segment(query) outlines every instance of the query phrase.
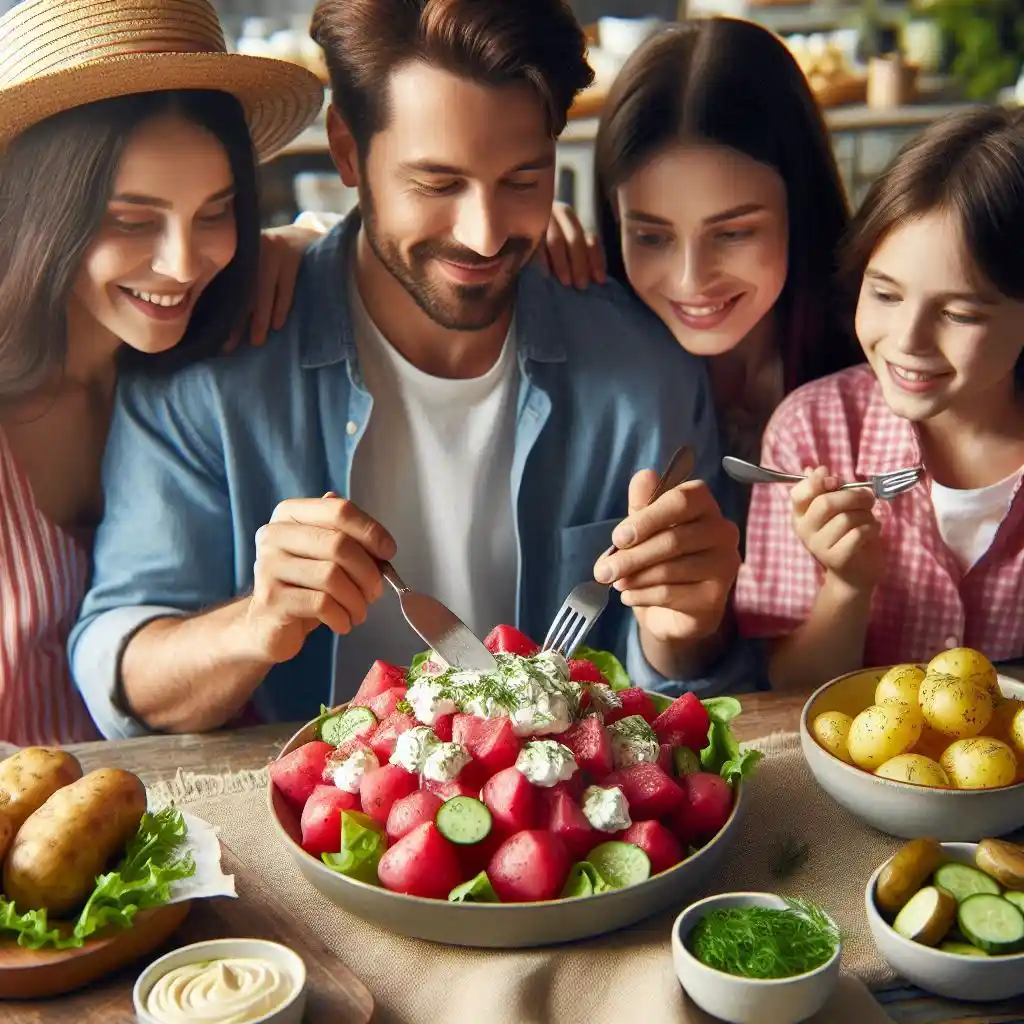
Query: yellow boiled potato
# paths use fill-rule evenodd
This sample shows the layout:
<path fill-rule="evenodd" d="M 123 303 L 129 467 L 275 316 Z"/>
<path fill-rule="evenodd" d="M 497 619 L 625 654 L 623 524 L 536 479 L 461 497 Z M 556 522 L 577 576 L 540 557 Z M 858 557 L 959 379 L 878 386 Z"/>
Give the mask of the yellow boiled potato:
<path fill-rule="evenodd" d="M 936 762 L 940 761 L 941 755 L 952 742 L 951 738 L 937 731 L 926 725 L 918 741 L 912 749 L 912 753 L 922 755 Z"/>
<path fill-rule="evenodd" d="M 971 738 L 982 733 L 991 719 L 993 710 L 993 700 L 991 692 L 949 675 L 938 675 L 929 673 L 921 684 L 919 694 L 920 709 L 927 724 L 937 731 L 955 739 Z"/>
<path fill-rule="evenodd" d="M 831 754 L 847 763 L 852 763 L 847 744 L 847 739 L 853 720 L 849 715 L 836 711 L 819 714 L 813 721 L 811 731 L 815 740 Z"/>
<path fill-rule="evenodd" d="M 896 665 L 887 671 L 878 682 L 875 692 L 875 704 L 882 704 L 894 700 L 914 704 L 918 702 L 918 689 L 926 674 L 924 666 L 912 664 Z"/>
<path fill-rule="evenodd" d="M 928 675 L 950 675 L 993 693 L 998 690 L 996 669 L 984 654 L 971 648 L 959 647 L 943 651 L 930 662 L 927 668 Z"/>
<path fill-rule="evenodd" d="M 1024 755 L 1024 706 L 1021 706 L 1015 713 L 1011 721 L 1009 731 L 1009 737 L 1016 749 Z"/>
<path fill-rule="evenodd" d="M 960 789 L 977 789 L 994 788 L 1012 784 L 1017 776 L 1017 761 L 1012 749 L 1002 741 L 984 737 L 957 740 L 950 745 L 941 757 L 940 763 L 954 787 Z"/>
<path fill-rule="evenodd" d="M 920 754 L 911 753 L 898 755 L 881 764 L 874 774 L 887 779 L 929 787 L 947 787 L 951 784 L 945 772 L 938 762 Z"/>
<path fill-rule="evenodd" d="M 905 703 L 888 703 L 870 707 L 859 713 L 853 721 L 847 739 L 847 746 L 852 760 L 862 769 L 873 771 L 886 761 L 911 749 L 920 737 L 922 729 L 920 714 Z"/>
<path fill-rule="evenodd" d="M 1013 745 L 1013 721 L 1018 712 L 1024 708 L 1024 702 L 1013 698 L 1005 698 L 997 696 L 994 703 L 993 714 L 984 732 L 985 735 L 1003 740 Z"/>

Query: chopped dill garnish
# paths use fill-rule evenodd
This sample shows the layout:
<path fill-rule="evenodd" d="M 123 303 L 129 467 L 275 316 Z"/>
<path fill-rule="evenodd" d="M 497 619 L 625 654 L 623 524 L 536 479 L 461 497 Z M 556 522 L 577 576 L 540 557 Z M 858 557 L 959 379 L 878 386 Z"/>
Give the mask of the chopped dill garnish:
<path fill-rule="evenodd" d="M 396 712 L 406 714 L 413 714 L 414 710 L 411 704 L 406 699 L 402 698 L 396 703 L 395 708 Z"/>
<path fill-rule="evenodd" d="M 641 715 L 632 715 L 621 719 L 608 726 L 608 730 L 625 739 L 640 741 L 657 741 L 656 735 L 650 724 Z"/>
<path fill-rule="evenodd" d="M 811 971 L 827 962 L 834 954 L 840 941 L 839 933 L 819 907 L 805 900 L 786 899 L 790 909 L 782 910 L 754 906 L 717 909 L 703 917 L 691 933 L 689 944 L 694 956 L 707 966 L 735 976 L 759 979 L 775 979 L 792 977 Z"/>

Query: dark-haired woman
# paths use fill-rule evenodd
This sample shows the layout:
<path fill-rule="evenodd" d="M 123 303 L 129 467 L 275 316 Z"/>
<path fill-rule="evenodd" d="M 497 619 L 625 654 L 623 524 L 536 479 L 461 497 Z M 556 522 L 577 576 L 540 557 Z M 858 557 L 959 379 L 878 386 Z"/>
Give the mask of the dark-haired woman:
<path fill-rule="evenodd" d="M 227 55 L 214 11 L 205 0 L 153 1 L 145 12 L 113 12 L 101 24 L 92 5 L 79 0 L 31 0 L 0 18 L 0 35 L 13 50 L 0 55 L 0 371 L 0 739 L 20 744 L 63 743 L 92 738 L 97 734 L 67 670 L 65 645 L 88 581 L 92 532 L 101 515 L 100 467 L 117 376 L 123 372 L 149 372 L 216 353 L 245 325 L 257 285 L 260 239 L 254 152 L 266 156 L 297 134 L 317 113 L 323 93 L 315 77 L 281 62 Z M 138 523 L 139 530 L 166 528 L 166 524 Z"/>

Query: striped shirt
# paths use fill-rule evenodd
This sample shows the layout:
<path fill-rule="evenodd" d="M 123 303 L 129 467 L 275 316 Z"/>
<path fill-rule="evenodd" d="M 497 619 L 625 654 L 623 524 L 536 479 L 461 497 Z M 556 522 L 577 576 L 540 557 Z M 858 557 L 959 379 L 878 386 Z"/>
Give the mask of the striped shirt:
<path fill-rule="evenodd" d="M 16 463 L 4 436 L 0 431 L 0 740 L 20 745 L 64 744 L 100 738 L 71 677 L 66 654 L 67 637 L 75 622 L 89 580 L 89 556 L 81 545 L 43 515 L 36 505 L 28 479 Z"/>

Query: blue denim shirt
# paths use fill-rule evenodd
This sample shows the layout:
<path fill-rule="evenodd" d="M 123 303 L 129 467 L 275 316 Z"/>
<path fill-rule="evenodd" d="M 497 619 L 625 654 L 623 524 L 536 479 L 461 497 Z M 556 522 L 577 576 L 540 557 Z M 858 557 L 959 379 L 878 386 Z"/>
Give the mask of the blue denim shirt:
<path fill-rule="evenodd" d="M 348 493 L 352 460 L 371 413 L 372 399 L 362 382 L 344 288 L 358 223 L 353 215 L 307 252 L 287 324 L 262 347 L 189 367 L 170 376 L 127 376 L 120 382 L 104 466 L 105 517 L 96 537 L 94 578 L 69 644 L 72 673 L 99 728 L 109 738 L 141 735 L 146 729 L 118 705 L 117 684 L 121 653 L 133 633 L 155 617 L 198 612 L 244 594 L 252 588 L 256 532 L 283 499 Z M 698 453 L 697 474 L 718 489 L 720 471 L 715 422 L 703 364 L 680 348 L 658 319 L 614 284 L 578 292 L 531 268 L 521 274 L 517 293 L 518 401 L 511 484 L 518 544 L 517 625 L 540 639 L 572 586 L 588 578 L 615 525 L 626 515 L 628 482 L 637 469 L 662 467 L 678 444 L 689 443 Z M 321 627 L 310 636 L 299 656 L 272 669 L 253 698 L 265 720 L 308 720 L 331 696 L 334 657 L 344 658 L 344 641 Z M 671 690 L 680 686 L 657 675 L 643 658 L 633 615 L 613 597 L 587 643 L 616 651 L 638 684 Z M 723 688 L 720 679 L 690 682 L 703 693 Z"/>

